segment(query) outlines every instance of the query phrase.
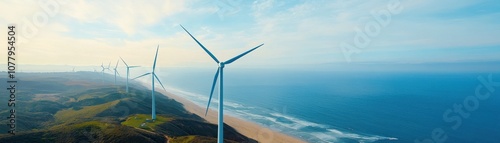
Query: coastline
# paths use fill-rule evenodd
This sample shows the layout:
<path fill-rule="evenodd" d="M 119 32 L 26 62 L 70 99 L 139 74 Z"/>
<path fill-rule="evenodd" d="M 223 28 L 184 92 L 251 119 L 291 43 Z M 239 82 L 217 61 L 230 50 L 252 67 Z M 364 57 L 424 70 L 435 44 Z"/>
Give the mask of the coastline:
<path fill-rule="evenodd" d="M 307 143 L 302 140 L 295 137 L 284 134 L 261 126 L 255 123 L 227 115 L 224 115 L 224 123 L 232 127 L 240 133 L 250 138 L 257 140 L 258 142 L 265 143 L 271 142 L 274 143 Z M 217 111 L 210 109 L 209 113 L 205 117 L 205 108 L 201 107 L 190 101 L 180 96 L 174 94 L 170 92 L 159 89 L 157 91 L 163 94 L 168 97 L 173 99 L 182 104 L 186 110 L 199 116 L 210 122 L 208 123 L 217 124 Z M 152 86 L 142 83 L 142 85 L 148 87 Z"/>

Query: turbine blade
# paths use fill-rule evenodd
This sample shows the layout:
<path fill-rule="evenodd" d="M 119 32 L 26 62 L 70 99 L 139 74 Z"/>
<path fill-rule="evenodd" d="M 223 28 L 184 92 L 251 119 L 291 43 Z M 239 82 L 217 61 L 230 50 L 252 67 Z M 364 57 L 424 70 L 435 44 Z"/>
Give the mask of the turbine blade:
<path fill-rule="evenodd" d="M 107 68 L 109 69 L 110 67 L 111 62 L 110 61 Z"/>
<path fill-rule="evenodd" d="M 212 86 L 210 95 L 206 110 L 205 115 L 206 116 L 208 112 L 208 111 L 211 101 L 214 89 L 215 89 L 215 85 L 216 85 L 219 73 L 219 69 L 221 68 L 218 68 L 216 74 L 215 74 Z"/>
<path fill-rule="evenodd" d="M 225 64 L 229 64 L 233 62 L 247 54 L 260 47 L 264 45 L 265 44 L 260 44 L 262 45 L 258 45 L 258 46 L 247 51 L 233 58 L 226 61 Z"/>
<path fill-rule="evenodd" d="M 219 60 L 207 49 L 195 38 L 194 37 L 194 36 L 189 33 L 182 25 L 180 25 L 184 30 L 185 31 L 190 35 L 190 37 L 198 43 L 198 45 L 202 47 L 204 51 L 212 57 L 212 60 L 213 58 L 215 62 L 219 63 Z"/>
<path fill-rule="evenodd" d="M 117 68 L 119 61 L 118 59 L 117 62 L 115 66 L 115 70 Z"/>
<path fill-rule="evenodd" d="M 159 78 L 157 77 L 155 73 L 153 73 L 153 75 L 157 80 L 165 91 L 166 91 L 166 90 L 163 85 Z M 153 88 L 154 88 L 154 87 L 153 86 Z"/>
<path fill-rule="evenodd" d="M 120 58 L 124 64 L 128 67 L 129 67 L 127 63 L 120 57 Z"/>
<path fill-rule="evenodd" d="M 119 72 L 116 70 L 114 71 L 116 72 L 118 76 L 120 76 Z"/>
<path fill-rule="evenodd" d="M 141 66 L 130 66 L 127 68 L 134 68 L 139 67 Z"/>
<path fill-rule="evenodd" d="M 146 73 L 144 74 L 139 76 L 132 79 L 133 80 L 150 74 L 152 73 Z"/>
<path fill-rule="evenodd" d="M 157 57 L 158 53 L 159 46 L 158 44 L 155 57 L 153 67 L 153 72 L 155 70 Z"/>

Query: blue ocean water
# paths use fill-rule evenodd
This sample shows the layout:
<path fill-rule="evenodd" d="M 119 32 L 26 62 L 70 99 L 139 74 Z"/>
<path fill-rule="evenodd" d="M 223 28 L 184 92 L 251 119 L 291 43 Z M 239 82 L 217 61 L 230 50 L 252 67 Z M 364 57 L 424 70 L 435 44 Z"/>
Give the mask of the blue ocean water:
<path fill-rule="evenodd" d="M 234 69 L 226 68 L 224 81 L 225 113 L 229 114 L 302 139 L 309 142 L 412 142 L 433 139 L 433 131 L 437 129 L 442 132 L 445 142 L 500 142 L 500 86 L 494 86 L 494 91 L 489 98 L 477 101 L 477 109 L 463 112 L 467 117 L 455 112 L 446 116 L 458 118 L 461 122 L 457 129 L 452 128 L 458 121 L 446 121 L 442 118 L 447 110 L 454 110 L 454 104 L 464 104 L 468 96 L 474 96 L 476 87 L 481 84 L 477 77 L 487 78 L 490 73 L 418 73 L 402 72 L 398 73 L 390 72 L 345 72 L 303 71 L 240 69 Z M 163 69 L 157 73 L 170 91 L 192 101 L 201 106 L 206 106 L 212 80 L 216 69 L 211 70 L 203 69 Z M 262 138 L 273 138 L 271 133 L 264 131 L 256 131 L 266 135 Z M 211 108 L 216 109 L 218 103 L 216 93 L 212 104 Z M 500 74 L 492 73 L 493 81 L 500 81 Z M 476 102 L 468 102 L 467 105 L 475 105 Z"/>

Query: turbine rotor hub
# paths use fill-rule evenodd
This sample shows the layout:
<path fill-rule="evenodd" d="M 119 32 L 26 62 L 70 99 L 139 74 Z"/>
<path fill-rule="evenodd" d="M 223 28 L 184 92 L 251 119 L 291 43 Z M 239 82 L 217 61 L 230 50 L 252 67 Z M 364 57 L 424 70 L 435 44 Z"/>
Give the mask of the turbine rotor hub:
<path fill-rule="evenodd" d="M 224 68 L 225 64 L 224 62 L 220 62 L 219 65 L 219 67 Z"/>

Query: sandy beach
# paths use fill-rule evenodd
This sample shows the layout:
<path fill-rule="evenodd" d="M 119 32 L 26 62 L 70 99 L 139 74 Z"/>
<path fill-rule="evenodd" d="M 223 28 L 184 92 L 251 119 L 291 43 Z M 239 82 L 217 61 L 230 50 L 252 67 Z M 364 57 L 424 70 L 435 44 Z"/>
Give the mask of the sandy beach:
<path fill-rule="evenodd" d="M 269 129 L 261 126 L 257 124 L 234 117 L 226 115 L 224 117 L 224 123 L 225 123 L 234 128 L 239 132 L 244 135 L 248 137 L 256 140 L 262 143 L 302 143 L 306 142 L 297 138 L 275 131 Z M 207 116 L 204 115 L 205 111 L 205 108 L 199 106 L 190 101 L 179 96 L 162 90 L 156 90 L 183 104 L 186 110 L 206 119 L 208 122 L 212 123 L 217 124 L 217 111 L 211 110 Z"/>

